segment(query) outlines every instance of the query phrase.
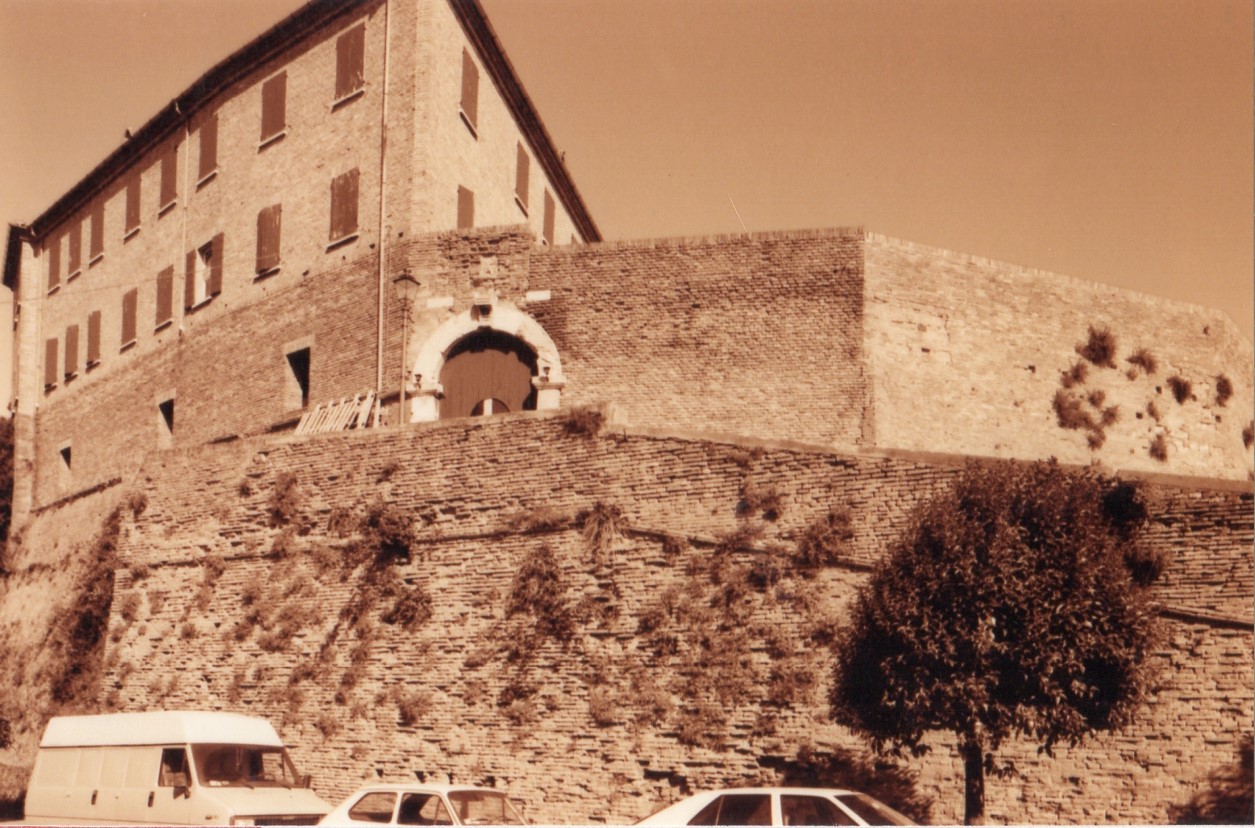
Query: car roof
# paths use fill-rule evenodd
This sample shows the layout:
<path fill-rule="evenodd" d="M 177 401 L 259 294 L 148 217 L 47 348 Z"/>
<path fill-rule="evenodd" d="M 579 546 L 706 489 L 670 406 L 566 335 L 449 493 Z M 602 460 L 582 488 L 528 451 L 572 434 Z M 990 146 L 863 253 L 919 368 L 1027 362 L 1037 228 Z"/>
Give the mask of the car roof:
<path fill-rule="evenodd" d="M 447 793 L 457 791 L 479 791 L 504 795 L 509 795 L 506 791 L 500 789 L 469 785 L 441 783 L 399 782 L 394 783 L 380 782 L 360 787 L 353 792 L 352 796 L 370 792 L 428 792 Z"/>
<path fill-rule="evenodd" d="M 716 789 L 698 792 L 696 795 L 753 794 L 773 793 L 786 794 L 804 794 L 845 795 L 858 794 L 858 791 L 847 789 L 794 786 L 773 786 L 769 787 L 745 787 Z"/>

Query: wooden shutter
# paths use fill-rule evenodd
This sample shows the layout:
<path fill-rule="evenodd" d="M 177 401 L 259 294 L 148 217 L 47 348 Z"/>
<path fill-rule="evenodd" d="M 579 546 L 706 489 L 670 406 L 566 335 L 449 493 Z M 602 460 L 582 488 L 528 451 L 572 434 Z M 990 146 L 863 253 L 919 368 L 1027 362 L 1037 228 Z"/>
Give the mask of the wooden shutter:
<path fill-rule="evenodd" d="M 90 313 L 88 320 L 87 343 L 87 363 L 89 367 L 99 362 L 101 353 L 100 345 L 101 331 L 101 312 L 97 310 Z"/>
<path fill-rule="evenodd" d="M 358 25 L 341 35 L 337 40 L 337 55 L 336 100 L 342 99 L 364 87 L 364 46 L 365 24 L 360 22 Z"/>
<path fill-rule="evenodd" d="M 159 327 L 173 321 L 173 294 L 174 272 L 173 265 L 162 270 L 157 277 L 156 302 L 156 313 L 155 326 Z"/>
<path fill-rule="evenodd" d="M 332 181 L 331 196 L 331 216 L 330 239 L 336 241 L 347 237 L 357 231 L 358 195 L 358 185 L 359 171 L 355 168 L 337 177 Z"/>
<path fill-rule="evenodd" d="M 472 191 L 459 185 L 458 190 L 458 212 L 457 225 L 458 229 L 470 229 L 474 227 L 474 195 Z"/>
<path fill-rule="evenodd" d="M 104 200 L 97 202 L 93 207 L 90 218 L 89 261 L 93 261 L 103 255 L 104 237 Z"/>
<path fill-rule="evenodd" d="M 49 266 L 48 291 L 50 292 L 60 284 L 60 258 L 61 238 L 58 236 L 52 238 L 48 247 L 49 257 Z"/>
<path fill-rule="evenodd" d="M 206 292 L 208 296 L 215 296 L 221 293 L 222 289 L 224 244 L 224 233 L 218 233 L 213 237 L 212 241 Z"/>
<path fill-rule="evenodd" d="M 45 364 L 44 369 L 45 387 L 56 386 L 58 378 L 58 341 L 54 338 L 45 341 Z"/>
<path fill-rule="evenodd" d="M 137 329 L 136 320 L 138 289 L 132 289 L 123 296 L 122 321 L 122 346 L 124 347 L 135 341 L 137 337 Z"/>
<path fill-rule="evenodd" d="M 198 179 L 203 179 L 217 169 L 217 117 L 216 113 L 203 121 L 200 128 L 200 148 L 198 172 Z"/>
<path fill-rule="evenodd" d="M 264 82 L 262 89 L 262 100 L 261 141 L 265 141 L 283 132 L 286 127 L 286 72 L 282 72 Z"/>
<path fill-rule="evenodd" d="M 126 233 L 129 233 L 140 226 L 141 201 L 140 182 L 140 175 L 136 173 L 128 180 L 126 194 Z"/>
<path fill-rule="evenodd" d="M 78 342 L 79 329 L 77 325 L 71 325 L 67 327 L 65 339 L 65 366 L 64 370 L 67 380 L 78 373 L 78 353 L 79 349 Z"/>
<path fill-rule="evenodd" d="M 543 203 L 543 222 L 542 237 L 546 244 L 552 245 L 554 236 L 555 212 L 555 203 L 547 188 L 544 192 Z"/>
<path fill-rule="evenodd" d="M 194 249 L 187 252 L 186 259 L 185 288 L 184 304 L 185 310 L 189 310 L 194 306 L 196 298 L 195 279 L 196 281 L 196 269 L 199 252 Z"/>
<path fill-rule="evenodd" d="M 259 212 L 257 220 L 257 235 L 256 272 L 260 274 L 265 273 L 278 267 L 280 263 L 281 204 L 276 204 L 265 208 Z"/>
<path fill-rule="evenodd" d="M 516 179 L 516 196 L 525 214 L 528 209 L 529 167 L 529 156 L 520 141 L 517 146 Z"/>
<path fill-rule="evenodd" d="M 69 258 L 67 272 L 71 276 L 80 271 L 82 267 L 82 222 L 76 218 L 71 223 L 69 234 Z"/>
<path fill-rule="evenodd" d="M 461 99 L 460 104 L 462 114 L 473 131 L 477 129 L 478 68 L 468 51 L 464 47 L 463 54 Z"/>
<path fill-rule="evenodd" d="M 178 192 L 177 181 L 177 145 L 169 148 L 163 155 L 161 161 L 161 188 L 159 209 L 164 209 L 176 201 Z"/>

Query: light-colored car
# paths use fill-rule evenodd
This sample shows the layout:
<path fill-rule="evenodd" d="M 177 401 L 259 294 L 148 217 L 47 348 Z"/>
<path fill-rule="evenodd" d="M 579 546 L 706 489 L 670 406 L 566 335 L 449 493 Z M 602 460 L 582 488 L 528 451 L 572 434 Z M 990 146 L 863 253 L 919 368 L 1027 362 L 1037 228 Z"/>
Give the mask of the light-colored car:
<path fill-rule="evenodd" d="M 775 787 L 724 789 L 695 794 L 660 810 L 640 821 L 637 825 L 772 825 L 776 826 L 915 825 L 910 819 L 868 795 L 855 791 L 839 789 Z"/>
<path fill-rule="evenodd" d="M 407 783 L 381 783 L 360 788 L 329 812 L 318 824 L 325 825 L 520 825 L 527 824 L 520 812 L 503 791 L 487 788 L 439 784 Z"/>

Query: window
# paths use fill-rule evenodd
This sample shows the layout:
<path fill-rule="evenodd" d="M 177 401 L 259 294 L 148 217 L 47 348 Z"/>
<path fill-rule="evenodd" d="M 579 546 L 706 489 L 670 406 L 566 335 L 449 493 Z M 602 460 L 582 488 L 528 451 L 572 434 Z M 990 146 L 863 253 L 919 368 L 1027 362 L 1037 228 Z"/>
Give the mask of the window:
<path fill-rule="evenodd" d="M 89 370 L 100 362 L 101 351 L 100 347 L 101 325 L 101 312 L 97 310 L 90 313 L 88 319 L 86 368 Z"/>
<path fill-rule="evenodd" d="M 337 50 L 335 103 L 343 103 L 364 89 L 364 58 L 365 24 L 360 22 L 358 25 L 339 36 L 336 45 Z"/>
<path fill-rule="evenodd" d="M 359 171 L 355 168 L 334 178 L 331 187 L 331 206 L 330 239 L 333 244 L 348 240 L 356 235 L 358 227 L 358 187 Z"/>
<path fill-rule="evenodd" d="M 718 797 L 698 813 L 688 824 L 693 825 L 768 825 L 772 824 L 771 799 L 770 794 L 726 794 Z"/>
<path fill-rule="evenodd" d="M 158 414 L 157 422 L 158 430 L 158 447 L 163 448 L 169 448 L 173 445 L 174 411 L 175 402 L 173 397 L 160 401 L 157 406 Z M 165 769 L 163 756 L 163 773 Z"/>
<path fill-rule="evenodd" d="M 516 178 L 515 201 L 526 216 L 528 212 L 529 169 L 530 163 L 528 155 L 520 141 L 517 146 Z"/>
<path fill-rule="evenodd" d="M 60 258 L 61 240 L 59 236 L 51 239 L 47 248 L 49 255 L 49 265 L 48 288 L 47 292 L 50 294 L 59 289 L 60 283 Z"/>
<path fill-rule="evenodd" d="M 136 320 L 138 289 L 132 289 L 123 296 L 122 319 L 122 333 L 120 350 L 125 351 L 136 343 L 137 328 Z"/>
<path fill-rule="evenodd" d="M 90 217 L 89 265 L 96 263 L 103 257 L 104 247 L 104 201 L 98 201 L 93 207 Z"/>
<path fill-rule="evenodd" d="M 286 129 L 286 72 L 282 72 L 262 83 L 262 106 L 260 147 L 265 147 L 283 135 Z"/>
<path fill-rule="evenodd" d="M 310 384 L 311 350 L 308 346 L 285 354 L 288 371 L 285 385 L 284 396 L 285 410 L 303 409 L 308 406 Z"/>
<path fill-rule="evenodd" d="M 407 793 L 402 795 L 401 803 L 397 813 L 397 825 L 452 825 L 453 821 L 440 796 L 433 793 Z"/>
<path fill-rule="evenodd" d="M 190 783 L 186 753 L 183 748 L 165 748 L 162 752 L 158 784 L 162 787 L 188 787 Z"/>
<path fill-rule="evenodd" d="M 853 818 L 846 814 L 827 798 L 815 796 L 782 794 L 780 798 L 782 824 L 799 826 L 812 825 L 835 826 L 859 824 Z"/>
<path fill-rule="evenodd" d="M 177 201 L 178 188 L 177 183 L 177 146 L 172 146 L 162 155 L 160 173 L 161 178 L 159 215 L 163 214 L 173 207 Z"/>
<path fill-rule="evenodd" d="M 457 229 L 470 229 L 474 227 L 474 193 L 465 187 L 459 186 L 458 191 L 457 224 Z"/>
<path fill-rule="evenodd" d="M 219 233 L 212 240 L 187 254 L 185 284 L 185 309 L 190 310 L 204 303 L 221 292 L 224 235 Z"/>
<path fill-rule="evenodd" d="M 555 203 L 547 188 L 544 192 L 543 203 L 543 211 L 542 240 L 547 245 L 552 245 L 554 237 L 555 211 Z"/>
<path fill-rule="evenodd" d="M 128 239 L 140 230 L 141 203 L 140 176 L 136 172 L 127 182 L 126 195 L 126 215 L 124 239 Z"/>
<path fill-rule="evenodd" d="M 275 204 L 260 210 L 257 220 L 256 274 L 259 276 L 266 275 L 278 270 L 280 263 L 280 243 L 282 204 Z"/>
<path fill-rule="evenodd" d="M 173 299 L 174 269 L 172 265 L 162 270 L 157 276 L 156 295 L 156 307 L 155 330 L 159 330 L 173 322 Z"/>
<path fill-rule="evenodd" d="M 79 337 L 79 329 L 77 325 L 71 325 L 67 327 L 65 339 L 65 360 L 64 375 L 67 383 L 78 375 Z"/>
<path fill-rule="evenodd" d="M 63 463 L 63 469 L 68 472 L 72 467 L 72 449 L 70 444 L 67 443 L 59 448 L 59 453 Z"/>
<path fill-rule="evenodd" d="M 69 245 L 67 275 L 67 282 L 75 278 L 82 272 L 82 223 L 78 218 L 71 222 L 68 238 L 69 238 Z"/>
<path fill-rule="evenodd" d="M 460 102 L 460 114 L 473 135 L 477 137 L 477 128 L 478 68 L 466 48 L 463 49 L 461 97 Z"/>
<path fill-rule="evenodd" d="M 379 823 L 390 823 L 396 799 L 396 793 L 377 791 L 363 795 L 350 809 L 347 816 L 352 820 Z"/>
<path fill-rule="evenodd" d="M 206 118 L 201 124 L 199 132 L 199 158 L 197 187 L 207 183 L 217 172 L 217 131 L 218 124 L 217 113 Z"/>
<path fill-rule="evenodd" d="M 52 338 L 45 341 L 45 361 L 44 368 L 45 390 L 50 390 L 56 387 L 58 380 L 58 339 Z"/>

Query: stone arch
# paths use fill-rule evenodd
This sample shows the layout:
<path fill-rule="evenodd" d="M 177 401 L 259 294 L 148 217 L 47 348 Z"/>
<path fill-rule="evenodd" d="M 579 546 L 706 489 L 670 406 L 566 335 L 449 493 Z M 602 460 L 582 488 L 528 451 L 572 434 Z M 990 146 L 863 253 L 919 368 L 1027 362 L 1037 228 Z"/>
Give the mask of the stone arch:
<path fill-rule="evenodd" d="M 478 304 L 445 320 L 421 343 L 413 363 L 412 379 L 416 386 L 409 414 L 409 422 L 433 421 L 440 417 L 440 398 L 443 393 L 439 378 L 446 361 L 459 344 L 476 333 L 494 333 L 520 340 L 535 354 L 536 371 L 530 380 L 536 393 L 536 410 L 556 409 L 559 405 L 561 390 L 565 383 L 561 362 L 556 345 L 539 323 L 512 303 L 499 300 L 492 304 Z"/>

